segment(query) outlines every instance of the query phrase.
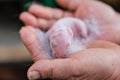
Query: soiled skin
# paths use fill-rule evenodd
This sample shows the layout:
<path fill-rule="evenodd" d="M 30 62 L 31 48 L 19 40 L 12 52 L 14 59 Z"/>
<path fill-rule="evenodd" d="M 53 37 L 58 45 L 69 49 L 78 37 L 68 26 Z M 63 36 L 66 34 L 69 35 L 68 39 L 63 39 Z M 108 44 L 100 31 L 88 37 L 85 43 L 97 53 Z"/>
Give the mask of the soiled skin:
<path fill-rule="evenodd" d="M 31 53 L 32 56 L 35 63 L 29 68 L 28 73 L 28 78 L 31 79 L 41 79 L 50 78 L 54 80 L 120 80 L 120 67 L 119 69 L 120 63 L 120 47 L 116 44 L 120 44 L 120 35 L 119 37 L 120 31 L 120 18 L 119 14 L 112 9 L 112 8 L 105 4 L 98 1 L 88 0 L 56 0 L 61 6 L 67 9 L 68 9 L 68 11 L 64 11 L 57 9 L 53 9 L 41 6 L 36 5 L 32 5 L 29 10 L 28 12 L 23 12 L 20 17 L 20 18 L 26 25 L 26 26 L 22 28 L 20 32 L 22 40 Z M 105 40 L 103 41 L 92 41 L 86 44 L 86 49 L 84 50 L 79 51 L 69 55 L 67 58 L 63 59 L 53 59 L 52 54 L 48 53 L 48 51 L 44 49 L 42 45 L 41 40 L 44 41 L 44 38 L 41 39 L 39 36 L 41 36 L 41 31 L 40 29 L 46 30 L 47 29 L 57 20 L 64 17 L 70 17 L 79 18 L 87 23 L 97 25 L 101 34 L 96 36 L 94 39 L 99 40 Z M 110 42 L 109 42 L 107 41 L 112 41 Z M 111 42 L 113 42 L 115 43 L 111 43 Z"/>

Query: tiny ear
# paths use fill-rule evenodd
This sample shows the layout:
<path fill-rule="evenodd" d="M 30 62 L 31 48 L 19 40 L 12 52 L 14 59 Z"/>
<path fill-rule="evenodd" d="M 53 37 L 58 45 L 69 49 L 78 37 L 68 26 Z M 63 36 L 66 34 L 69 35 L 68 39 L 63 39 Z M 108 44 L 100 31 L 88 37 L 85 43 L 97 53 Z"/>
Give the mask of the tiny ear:
<path fill-rule="evenodd" d="M 85 22 L 84 22 L 81 20 L 76 18 L 75 20 L 74 18 L 74 25 L 76 28 L 76 29 L 80 35 L 81 37 L 86 38 L 88 35 L 88 30 L 86 25 Z"/>

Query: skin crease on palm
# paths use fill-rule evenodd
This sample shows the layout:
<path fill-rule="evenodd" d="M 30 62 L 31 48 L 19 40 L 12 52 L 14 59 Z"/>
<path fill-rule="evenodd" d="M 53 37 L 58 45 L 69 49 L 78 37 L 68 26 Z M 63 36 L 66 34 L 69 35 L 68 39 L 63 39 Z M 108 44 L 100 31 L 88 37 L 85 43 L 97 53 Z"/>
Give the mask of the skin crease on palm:
<path fill-rule="evenodd" d="M 118 35 L 120 32 L 120 27 L 119 21 L 120 23 L 120 17 L 118 13 L 116 12 L 110 7 L 103 3 L 96 1 L 71 0 L 71 2 L 68 0 L 57 0 L 58 4 L 59 4 L 65 8 L 68 8 L 68 11 L 63 11 L 59 9 L 52 9 L 45 7 L 36 5 L 32 5 L 28 11 L 29 12 L 23 12 L 20 17 L 20 18 L 27 26 L 22 28 L 20 32 L 22 40 L 31 53 L 32 56 L 35 63 L 28 71 L 28 78 L 30 79 L 45 78 L 51 78 L 54 80 L 108 80 L 119 80 L 120 78 L 119 77 L 120 71 L 118 66 L 120 66 L 120 62 L 119 58 L 120 52 L 120 48 L 118 45 L 108 42 L 107 41 L 109 41 L 119 44 L 120 44 L 120 36 Z M 77 43 L 81 43 L 80 44 L 76 46 L 80 46 L 77 50 L 75 50 L 71 47 L 77 47 L 75 46 L 77 45 L 70 47 L 71 43 L 72 45 Z M 35 74 L 30 73 L 33 71 L 38 71 L 40 75 L 35 76 Z M 67 59 L 56 59 L 54 60 L 55 57 L 66 57 L 67 55 Z M 50 26 L 51 28 L 46 32 L 43 32 L 43 31 L 39 29 L 47 30 Z M 59 19 L 64 17 L 69 17 L 69 18 L 65 18 L 60 20 L 61 21 L 55 22 Z M 106 41 L 94 41 L 92 40 L 108 40 Z M 74 52 L 74 54 L 65 54 L 68 53 L 72 53 Z M 51 26 L 54 22 L 55 24 L 51 27 Z M 79 36 L 78 40 L 75 38 Z M 82 50 L 77 52 L 74 51 L 80 50 Z M 47 67 L 46 66 L 46 65 L 52 65 Z M 49 59 L 53 59 L 50 62 Z M 74 18 L 70 18 L 71 17 L 75 17 Z M 62 37 L 57 37 L 60 36 Z M 80 67 L 83 66 L 85 67 Z M 113 67 L 108 67 L 111 66 Z"/>

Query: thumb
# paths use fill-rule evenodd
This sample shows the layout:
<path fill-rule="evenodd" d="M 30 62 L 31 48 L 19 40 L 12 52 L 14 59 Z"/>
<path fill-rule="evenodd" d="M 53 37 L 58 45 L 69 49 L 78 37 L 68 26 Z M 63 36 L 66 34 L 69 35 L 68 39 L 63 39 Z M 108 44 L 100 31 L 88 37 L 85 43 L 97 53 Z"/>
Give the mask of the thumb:
<path fill-rule="evenodd" d="M 56 0 L 57 3 L 62 7 L 70 10 L 74 10 L 77 9 L 78 5 L 79 7 L 79 3 L 82 3 L 86 1 L 80 0 L 70 0 L 72 1 L 68 0 Z"/>
<path fill-rule="evenodd" d="M 77 66 L 72 64 L 77 62 L 74 62 L 76 61 L 70 58 L 66 59 L 62 59 L 48 60 L 40 60 L 35 63 L 29 68 L 28 73 L 28 77 L 30 80 L 39 79 L 44 79 L 48 78 L 53 79 L 57 79 L 64 80 L 69 78 L 75 75 L 72 74 L 75 74 L 75 68 L 76 70 L 75 66 Z"/>

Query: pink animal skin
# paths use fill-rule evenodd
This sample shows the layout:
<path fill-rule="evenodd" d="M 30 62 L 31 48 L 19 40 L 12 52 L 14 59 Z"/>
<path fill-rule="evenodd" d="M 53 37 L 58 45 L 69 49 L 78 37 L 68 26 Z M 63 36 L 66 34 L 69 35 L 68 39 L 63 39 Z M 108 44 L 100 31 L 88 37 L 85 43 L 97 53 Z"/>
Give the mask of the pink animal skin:
<path fill-rule="evenodd" d="M 85 44 L 90 41 L 96 39 L 94 38 L 98 35 L 100 35 L 99 28 L 98 30 L 97 24 L 92 25 L 92 23 L 90 23 L 87 21 L 83 21 L 79 19 L 75 18 L 63 18 L 58 21 L 45 33 L 41 31 L 40 30 L 41 34 L 40 36 L 39 34 L 40 40 L 44 49 L 50 53 L 51 53 L 54 58 L 64 58 L 68 56 L 70 54 L 79 50 L 82 50 L 86 48 Z M 88 25 L 89 23 L 89 27 Z M 91 28 L 92 27 L 94 28 Z M 41 40 L 42 39 L 44 40 Z"/>

